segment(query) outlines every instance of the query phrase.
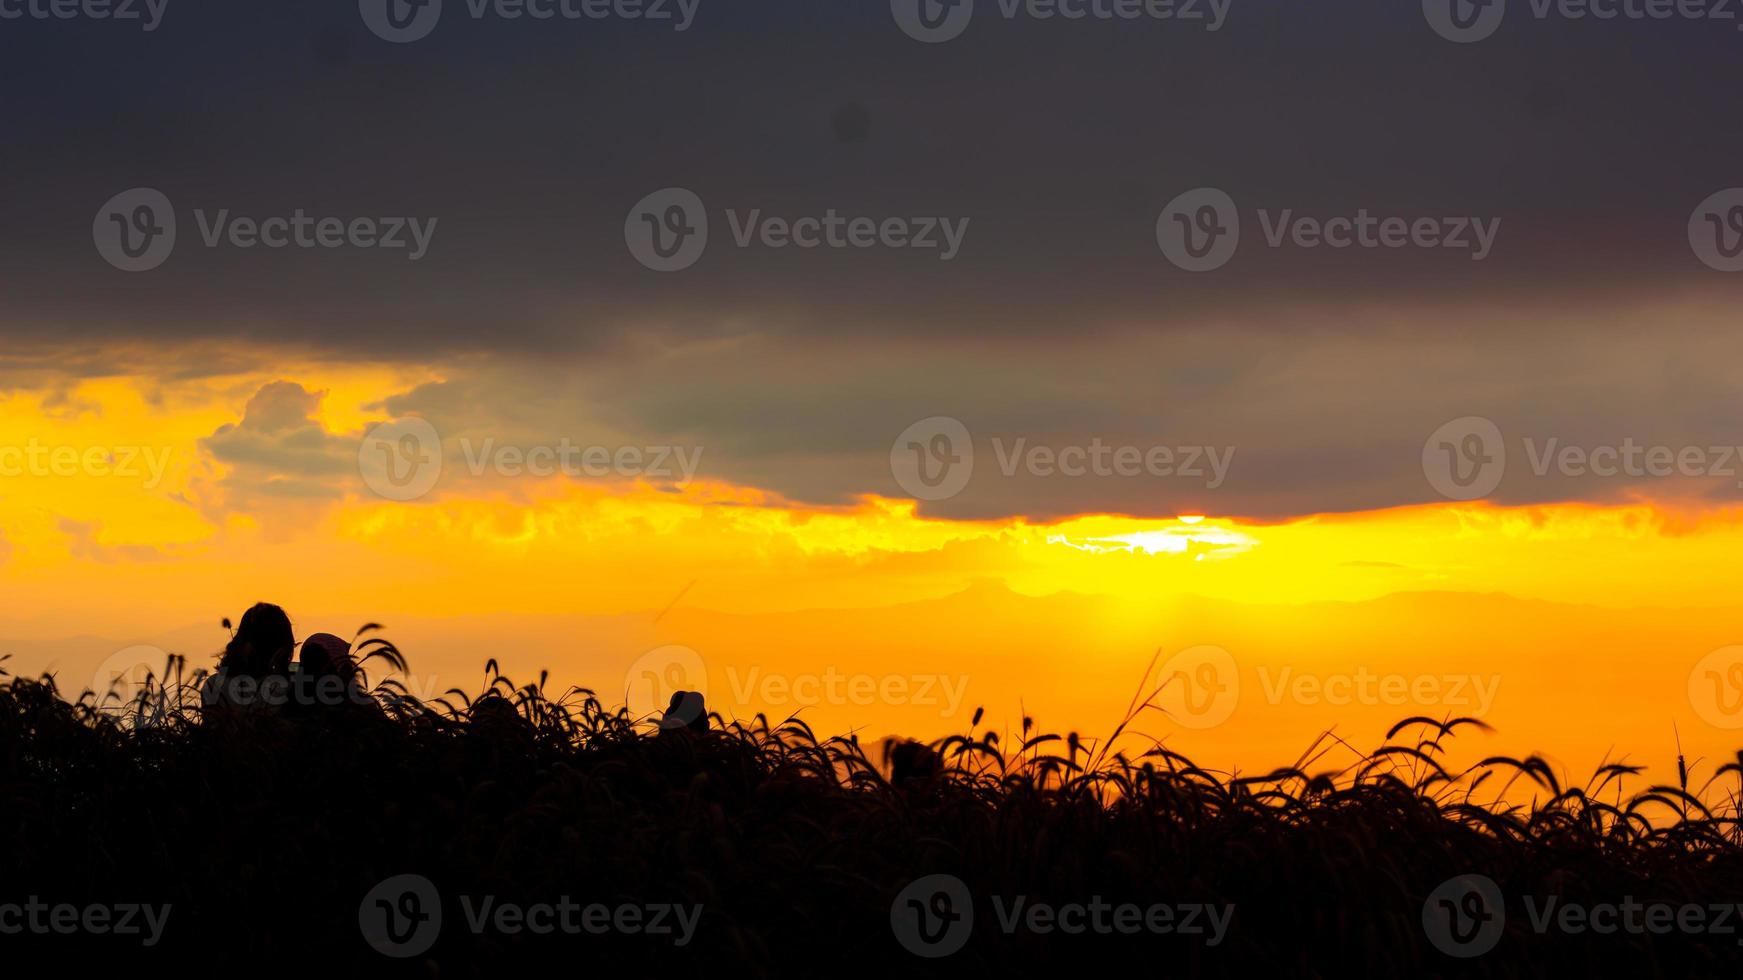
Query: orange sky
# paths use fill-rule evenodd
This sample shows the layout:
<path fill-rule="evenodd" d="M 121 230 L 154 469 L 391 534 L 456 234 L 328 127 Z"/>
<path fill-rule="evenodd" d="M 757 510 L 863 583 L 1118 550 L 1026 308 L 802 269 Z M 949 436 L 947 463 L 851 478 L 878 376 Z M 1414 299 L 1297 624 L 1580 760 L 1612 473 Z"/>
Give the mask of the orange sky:
<path fill-rule="evenodd" d="M 364 490 L 353 463 L 364 428 L 389 417 L 380 400 L 436 377 L 424 368 L 309 364 L 182 381 L 127 376 L 14 389 L 1 403 L 0 506 L 0 652 L 12 652 L 14 672 L 54 669 L 75 689 L 123 661 L 168 647 L 204 664 L 224 638 L 215 623 L 260 598 L 285 604 L 302 634 L 382 621 L 412 659 L 415 690 L 474 685 L 485 658 L 497 656 L 516 677 L 551 668 L 555 685 L 583 684 L 638 707 L 661 700 L 650 685 L 663 678 L 706 687 L 713 707 L 740 715 L 801 711 L 819 730 L 930 736 L 963 729 L 979 704 L 999 726 L 1031 712 L 1046 726 L 1094 735 L 1112 728 L 1157 649 L 1176 681 L 1163 698 L 1176 717 L 1151 716 L 1141 728 L 1212 765 L 1253 769 L 1287 762 L 1328 726 L 1364 748 L 1404 715 L 1480 714 L 1501 729 L 1471 751 L 1540 751 L 1580 774 L 1607 756 L 1673 766 L 1673 724 L 1690 759 L 1724 760 L 1743 742 L 1743 649 L 1743 611 L 1726 583 L 1743 540 L 1743 514 L 1653 506 L 1437 504 L 1265 524 L 1088 516 L 1052 523 L 929 520 L 910 501 L 873 497 L 839 508 L 795 505 L 769 492 L 701 477 L 687 485 L 463 474 L 420 501 L 387 501 Z M 288 477 L 246 457 L 244 414 L 265 385 L 294 379 L 271 451 L 312 454 Z"/>

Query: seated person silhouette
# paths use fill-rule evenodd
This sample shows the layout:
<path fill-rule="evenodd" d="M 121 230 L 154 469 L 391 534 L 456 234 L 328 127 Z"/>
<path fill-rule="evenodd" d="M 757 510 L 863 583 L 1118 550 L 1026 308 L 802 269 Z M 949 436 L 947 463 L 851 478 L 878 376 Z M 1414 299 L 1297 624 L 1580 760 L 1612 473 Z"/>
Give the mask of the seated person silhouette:
<path fill-rule="evenodd" d="M 936 752 L 929 746 L 914 740 L 906 740 L 886 749 L 891 771 L 890 783 L 898 789 L 920 788 L 936 778 L 941 770 L 940 760 Z"/>
<path fill-rule="evenodd" d="M 331 633 L 317 633 L 308 637 L 302 645 L 293 673 L 295 688 L 292 702 L 300 706 L 333 707 L 350 704 L 363 704 L 369 700 L 360 688 L 358 664 L 351 652 L 351 643 Z"/>
<path fill-rule="evenodd" d="M 295 641 L 291 621 L 283 609 L 276 605 L 262 602 L 254 605 L 245 612 L 220 658 L 218 668 L 202 688 L 202 702 L 208 707 L 252 707 L 268 702 L 267 681 L 285 678 Z"/>
<path fill-rule="evenodd" d="M 668 707 L 659 721 L 660 735 L 681 732 L 697 734 L 707 733 L 709 726 L 708 714 L 703 694 L 695 691 L 677 691 L 672 696 Z"/>
<path fill-rule="evenodd" d="M 527 744 L 536 732 L 533 723 L 522 716 L 514 703 L 496 691 L 491 691 L 471 703 L 467 712 L 468 732 L 478 739 L 501 748 Z"/>

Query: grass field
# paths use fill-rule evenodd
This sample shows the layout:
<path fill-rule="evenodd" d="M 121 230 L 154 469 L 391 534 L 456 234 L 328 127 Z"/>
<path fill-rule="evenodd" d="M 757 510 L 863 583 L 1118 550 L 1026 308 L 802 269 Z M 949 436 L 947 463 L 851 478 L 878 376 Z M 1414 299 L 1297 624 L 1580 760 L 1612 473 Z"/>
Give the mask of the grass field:
<path fill-rule="evenodd" d="M 1028 731 L 1008 740 L 976 729 L 925 748 L 823 737 L 800 722 L 697 720 L 665 730 L 576 690 L 555 697 L 487 671 L 482 693 L 419 703 L 384 681 L 340 705 L 203 709 L 200 672 L 172 661 L 163 681 L 123 696 L 65 696 L 50 679 L 3 678 L 0 688 L 0 943 L 12 963 L 154 965 L 185 975 L 329 971 L 335 976 L 492 976 L 529 967 L 660 976 L 1024 976 L 1137 967 L 1156 976 L 1544 975 L 1736 976 L 1743 965 L 1743 838 L 1739 825 L 1739 762 L 1718 767 L 1698 785 L 1653 786 L 1622 765 L 1567 787 L 1538 759 L 1491 759 L 1467 772 L 1446 772 L 1439 759 L 1467 721 L 1405 720 L 1356 766 L 1329 765 L 1331 739 L 1275 773 L 1214 774 L 1128 730 L 1103 743 Z M 374 667 L 404 666 L 390 644 L 376 642 Z M 119 935 L 121 917 L 156 927 Z M 1146 714 L 1141 691 L 1127 722 Z"/>

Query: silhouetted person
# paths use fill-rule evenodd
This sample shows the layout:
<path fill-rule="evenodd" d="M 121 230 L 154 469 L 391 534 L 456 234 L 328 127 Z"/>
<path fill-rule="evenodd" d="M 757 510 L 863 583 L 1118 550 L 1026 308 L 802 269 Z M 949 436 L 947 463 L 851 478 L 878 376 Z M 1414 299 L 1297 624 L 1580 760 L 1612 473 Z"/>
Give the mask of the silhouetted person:
<path fill-rule="evenodd" d="M 673 732 L 686 731 L 693 733 L 707 733 L 709 726 L 708 716 L 703 693 L 691 691 L 678 691 L 673 694 L 668 707 L 659 722 L 661 735 Z"/>
<path fill-rule="evenodd" d="M 295 640 L 290 619 L 280 606 L 262 602 L 251 607 L 244 613 L 220 659 L 218 668 L 201 692 L 205 706 L 252 706 L 272 701 L 271 693 L 263 689 L 270 684 L 284 685 Z"/>
<path fill-rule="evenodd" d="M 468 723 L 473 731 L 490 736 L 512 735 L 518 737 L 530 730 L 530 725 L 511 702 L 499 693 L 491 691 L 471 703 L 468 712 Z"/>
<path fill-rule="evenodd" d="M 515 704 L 496 691 L 491 691 L 472 702 L 467 713 L 466 736 L 461 744 L 466 762 L 462 768 L 493 773 L 494 777 L 510 780 L 528 777 L 536 765 L 536 731 L 533 723 L 521 715 Z"/>
<path fill-rule="evenodd" d="M 364 705 L 367 700 L 359 684 L 359 667 L 351 651 L 351 643 L 331 633 L 318 633 L 307 637 L 301 647 L 294 673 L 293 704 L 329 707 L 345 705 Z"/>
<path fill-rule="evenodd" d="M 295 641 L 291 621 L 283 609 L 277 605 L 261 602 L 246 611 L 220 660 L 219 668 L 235 676 L 262 678 L 271 673 L 282 673 L 287 666 Z"/>
<path fill-rule="evenodd" d="M 927 784 L 937 777 L 941 768 L 938 754 L 927 745 L 913 740 L 909 740 L 897 744 L 889 749 L 888 756 L 891 766 L 891 784 L 900 789 L 916 788 Z"/>
<path fill-rule="evenodd" d="M 307 638 L 302 645 L 298 661 L 300 672 L 310 677 L 335 676 L 348 683 L 356 679 L 358 672 L 358 666 L 351 652 L 349 643 L 336 635 L 328 633 L 317 633 Z"/>

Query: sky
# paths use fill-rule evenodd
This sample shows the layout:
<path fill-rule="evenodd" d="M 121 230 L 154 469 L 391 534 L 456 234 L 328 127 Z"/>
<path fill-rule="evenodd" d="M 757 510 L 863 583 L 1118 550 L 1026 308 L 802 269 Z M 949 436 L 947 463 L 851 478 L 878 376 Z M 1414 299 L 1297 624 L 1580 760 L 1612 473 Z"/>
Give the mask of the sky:
<path fill-rule="evenodd" d="M 1518 0 L 1460 34 L 1444 3 L 1102 3 L 926 5 L 894 3 L 433 4 L 323 2 L 247 4 L 168 0 L 130 20 L 1 1 L 0 270 L 0 648 L 14 673 L 54 669 L 75 690 L 169 650 L 209 664 L 229 618 L 261 598 L 285 604 L 302 634 L 384 622 L 428 691 L 476 685 L 488 658 L 648 710 L 680 678 L 735 715 L 799 711 L 823 730 L 930 737 L 966 728 L 973 707 L 1090 732 L 1113 728 L 1135 689 L 1173 677 L 1145 731 L 1227 768 L 1284 764 L 1328 727 L 1366 747 L 1406 714 L 1479 714 L 1497 726 L 1480 750 L 1540 751 L 1578 771 L 1609 757 L 1730 759 L 1743 729 L 1743 629 L 1732 570 L 1743 527 L 1735 381 L 1743 136 L 1728 124 L 1738 25 L 1726 15 L 1601 18 Z"/>

